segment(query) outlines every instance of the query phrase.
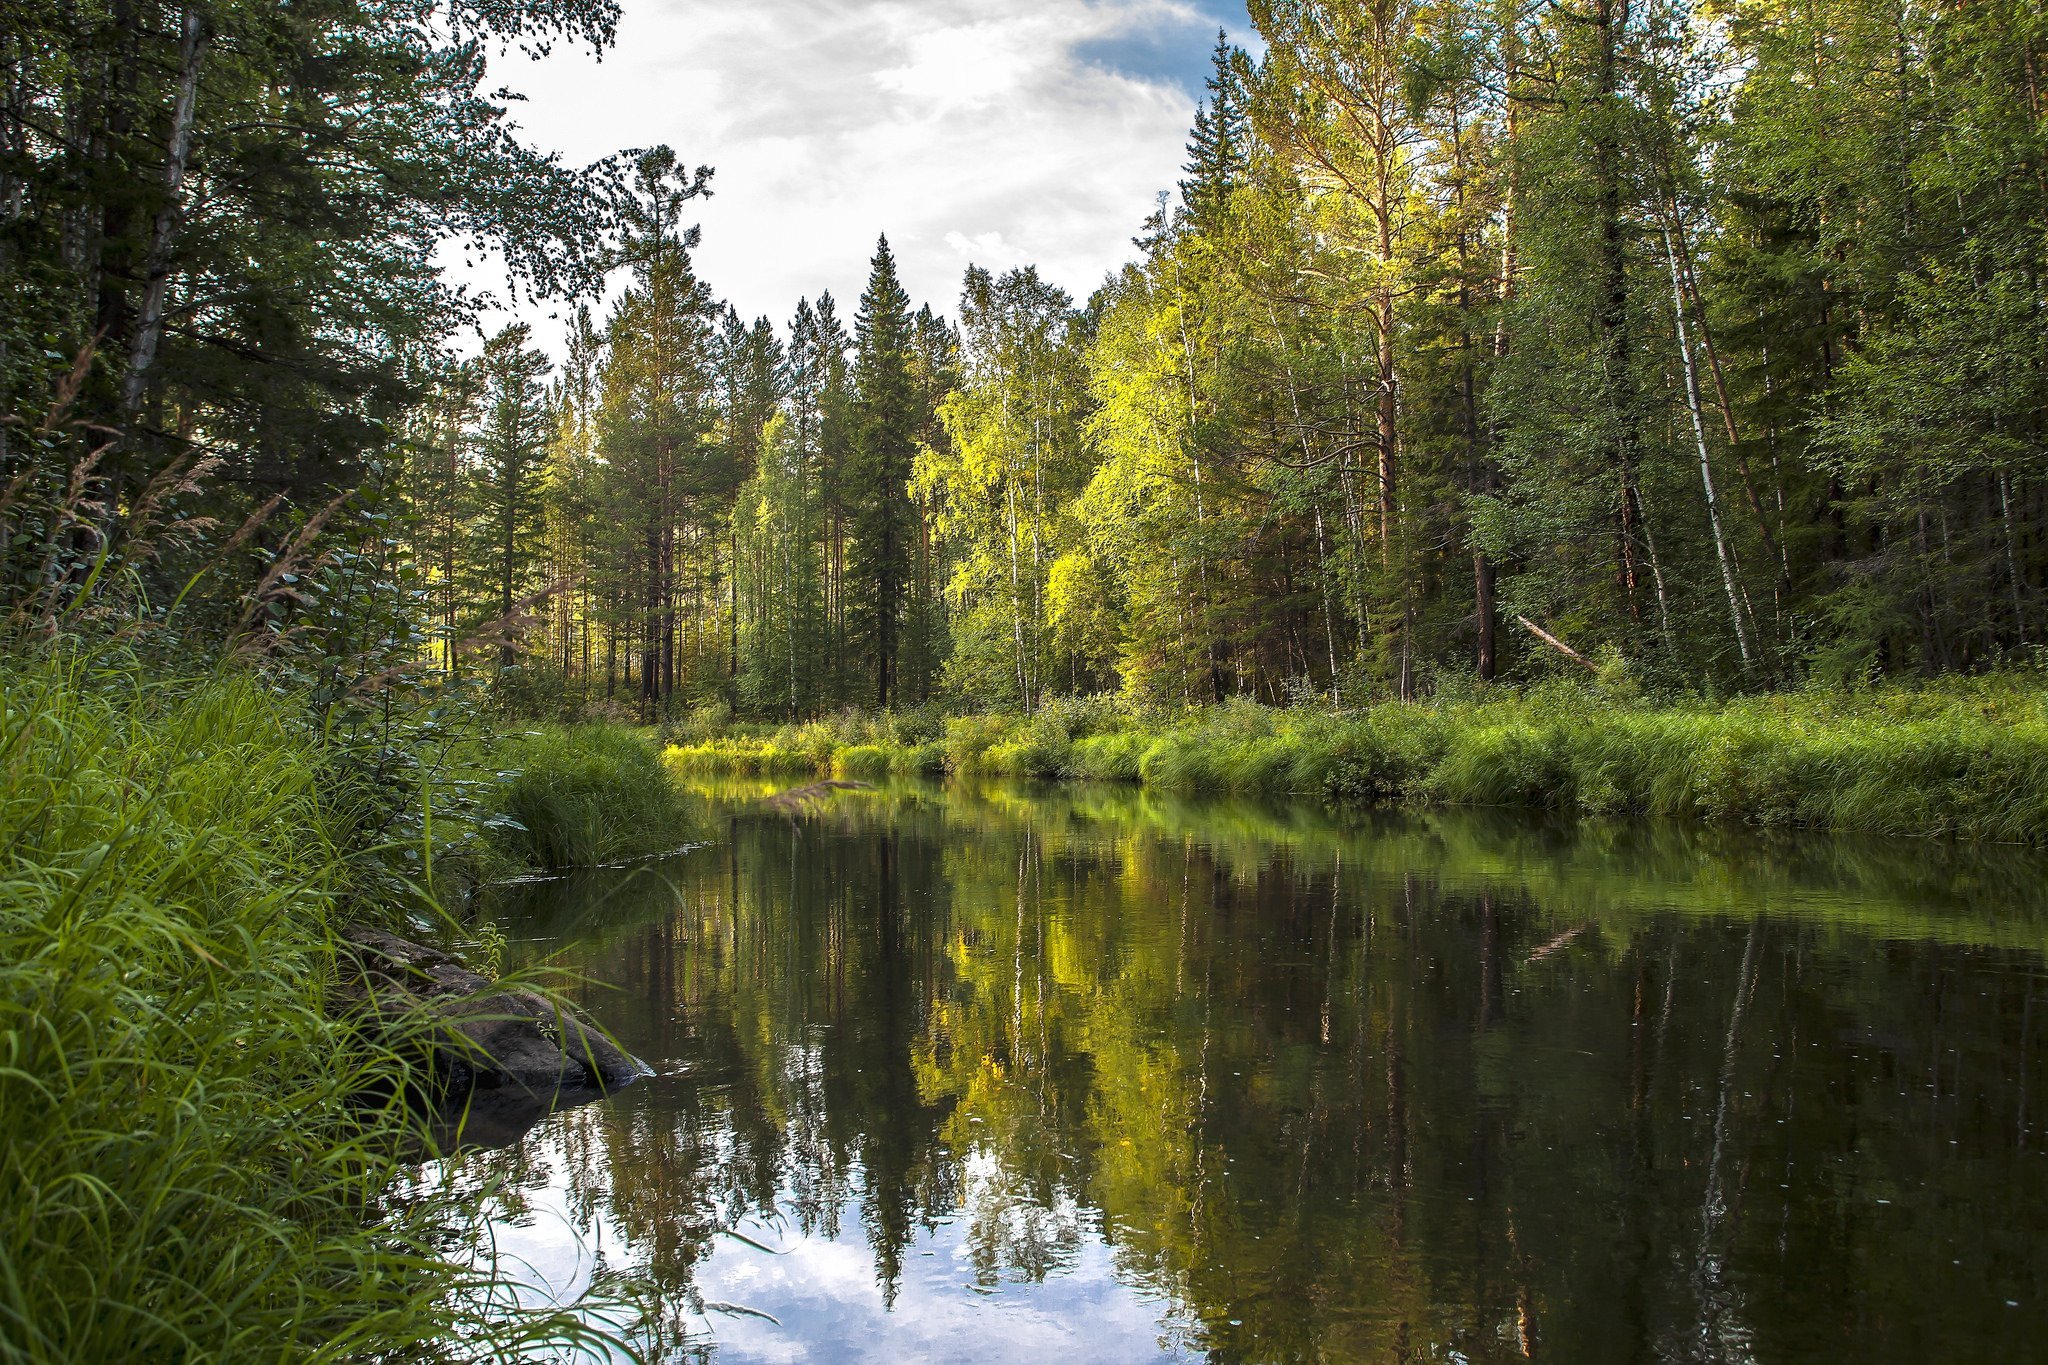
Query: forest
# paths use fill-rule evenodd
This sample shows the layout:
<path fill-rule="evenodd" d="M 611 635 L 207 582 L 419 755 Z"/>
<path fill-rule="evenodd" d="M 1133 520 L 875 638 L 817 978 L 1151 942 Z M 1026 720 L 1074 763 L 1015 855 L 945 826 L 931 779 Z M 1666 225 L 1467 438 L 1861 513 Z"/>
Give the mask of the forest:
<path fill-rule="evenodd" d="M 394 479 L 446 639 L 533 602 L 540 627 L 509 695 L 543 709 L 603 703 L 649 720 L 707 704 L 780 721 L 851 706 L 1034 709 L 1050 696 L 1113 692 L 1152 704 L 1324 700 L 1339 705 L 1618 664 L 1655 690 L 1719 692 L 1973 671 L 2024 659 L 2041 632 L 2047 200 L 2038 69 L 2044 19 L 2032 6 L 1637 5 L 1254 4 L 1262 56 L 1219 42 L 1180 185 L 1142 226 L 1135 259 L 1080 303 L 1032 270 L 968 270 L 959 298 L 911 309 L 885 238 L 850 322 L 831 294 L 797 302 L 785 326 L 724 309 L 690 267 L 689 183 L 663 154 L 636 166 L 623 241 L 632 284 L 599 322 L 583 312 L 555 377 L 516 326 L 430 385 L 429 411 Z"/>
<path fill-rule="evenodd" d="M 421 1143 L 419 1054 L 336 1015 L 330 990 L 349 925 L 404 928 L 496 965 L 502 948 L 469 914 L 491 883 L 671 851 L 688 838 L 688 775 L 998 773 L 1361 803 L 1486 804 L 2042 843 L 2048 836 L 2048 726 L 2038 654 L 2048 622 L 2048 9 L 2018 0 L 1249 0 L 1250 33 L 1219 33 L 1175 187 L 1133 186 L 1128 261 L 1080 296 L 1034 268 L 967 269 L 956 298 L 913 299 L 882 221 L 867 276 L 748 320 L 698 266 L 722 186 L 750 169 L 694 164 L 689 129 L 617 127 L 611 156 L 575 165 L 520 130 L 513 84 L 529 59 L 614 48 L 620 0 L 8 0 L 0 26 L 0 1158 L 0 1360 L 483 1357 L 604 1333 L 590 1318 L 509 1304 L 487 1272 L 444 1255 L 479 1211 L 475 1189 L 408 1184 Z"/>
<path fill-rule="evenodd" d="M 1219 38 L 1180 184 L 1137 229 L 1134 258 L 1080 303 L 1032 269 L 967 271 L 959 298 L 912 306 L 884 236 L 852 310 L 828 293 L 794 303 L 788 322 L 738 317 L 692 264 L 714 179 L 664 147 L 577 169 L 519 143 L 479 84 L 493 45 L 607 41 L 606 5 L 454 6 L 445 46 L 429 25 L 246 9 L 42 8 L 9 39 L 3 378 L 14 592 L 61 597 L 85 560 L 129 568 L 157 611 L 183 586 L 176 548 L 221 542 L 158 524 L 243 526 L 233 570 L 311 525 L 414 605 L 424 658 L 489 683 L 512 711 L 665 719 L 705 705 L 779 721 L 845 708 L 1035 709 L 1046 697 L 1113 692 L 1147 703 L 1409 699 L 1449 686 L 1618 667 L 1657 691 L 1710 693 L 1975 671 L 2022 660 L 2042 631 L 2048 154 L 2042 139 L 2042 14 L 2025 4 L 1253 4 L 1259 56 Z M 502 252 L 517 299 L 580 298 L 559 365 L 516 323 L 464 356 L 457 333 L 482 303 L 439 277 L 434 247 Z M 306 586 L 270 584 L 259 624 L 270 637 L 332 629 Z"/>

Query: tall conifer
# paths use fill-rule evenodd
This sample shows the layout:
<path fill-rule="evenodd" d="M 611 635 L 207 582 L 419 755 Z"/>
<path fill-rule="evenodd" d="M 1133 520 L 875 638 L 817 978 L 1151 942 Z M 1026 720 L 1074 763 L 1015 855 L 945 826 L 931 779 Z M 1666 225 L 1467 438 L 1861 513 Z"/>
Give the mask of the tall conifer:
<path fill-rule="evenodd" d="M 547 451 L 554 424 L 546 383 L 551 364 L 531 343 L 531 329 L 524 323 L 505 327 L 485 345 L 480 367 L 483 390 L 483 421 L 478 440 L 478 558 L 488 565 L 496 615 L 509 619 L 518 600 L 533 590 L 543 560 L 545 520 L 542 498 Z M 514 663 L 515 650 L 509 642 L 501 648 L 500 667 Z"/>
<path fill-rule="evenodd" d="M 1200 230 L 1213 230 L 1231 194 L 1243 180 L 1248 167 L 1250 134 L 1245 91 L 1234 67 L 1235 53 L 1224 30 L 1219 29 L 1203 103 L 1198 106 L 1186 151 L 1190 160 L 1182 168 L 1189 178 L 1179 183 L 1183 202 Z"/>
<path fill-rule="evenodd" d="M 855 423 L 847 492 L 853 532 L 851 579 L 856 586 L 848 615 L 856 647 L 873 678 L 875 704 L 886 709 L 897 701 L 903 619 L 912 561 L 912 509 L 907 488 L 918 434 L 918 390 L 912 371 L 914 333 L 908 298 L 900 283 L 886 236 L 880 238 L 857 317 L 854 381 Z"/>

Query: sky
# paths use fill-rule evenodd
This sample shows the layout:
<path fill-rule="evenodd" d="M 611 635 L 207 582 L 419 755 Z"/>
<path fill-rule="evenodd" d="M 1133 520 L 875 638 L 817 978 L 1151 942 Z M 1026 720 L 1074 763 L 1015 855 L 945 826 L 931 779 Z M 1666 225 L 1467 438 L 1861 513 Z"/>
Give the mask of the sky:
<path fill-rule="evenodd" d="M 1251 37 L 1241 0 L 624 0 L 617 46 L 597 62 L 586 49 L 561 48 L 538 62 L 506 57 L 491 78 L 527 96 L 512 112 L 528 141 L 582 164 L 624 147 L 669 143 L 685 163 L 714 165 L 713 197 L 696 205 L 703 232 L 699 272 L 747 318 L 764 315 L 783 326 L 800 298 L 831 289 L 850 322 L 878 236 L 886 231 L 911 300 L 952 314 L 965 267 L 1033 265 L 1080 301 L 1125 259 L 1157 192 L 1174 188 L 1218 27 L 1243 44 Z M 559 346 L 558 304 L 524 310 L 549 349 Z"/>

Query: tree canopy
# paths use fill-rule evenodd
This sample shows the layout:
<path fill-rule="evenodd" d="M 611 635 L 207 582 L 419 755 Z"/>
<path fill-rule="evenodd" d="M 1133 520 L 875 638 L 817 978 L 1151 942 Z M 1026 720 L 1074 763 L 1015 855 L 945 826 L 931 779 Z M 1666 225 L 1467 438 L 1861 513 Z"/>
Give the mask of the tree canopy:
<path fill-rule="evenodd" d="M 672 715 L 697 706 L 789 719 L 840 706 L 1035 706 L 1057 694 L 1115 691 L 1150 702 L 1361 700 L 1597 667 L 1661 688 L 1715 691 L 1982 668 L 2025 656 L 2046 630 L 2048 149 L 2040 91 L 2048 22 L 2024 5 L 1916 8 L 1892 0 L 1506 3 L 1255 0 L 1259 58 L 1219 37 L 1178 186 L 1140 230 L 1136 257 L 1080 303 L 1035 270 L 969 268 L 950 319 L 908 297 L 883 237 L 849 326 L 830 294 L 796 302 L 789 323 L 742 319 L 696 271 L 694 213 L 711 182 L 664 147 L 573 169 L 517 140 L 485 78 L 495 53 L 611 40 L 610 3 L 29 4 L 5 37 L 0 192 L 2 463 L 55 490 L 91 450 L 71 552 L 117 540 L 163 475 L 207 460 L 216 519 L 286 496 L 306 516 L 342 489 L 394 509 L 390 538 L 443 641 L 518 617 L 533 648 L 492 665 L 526 704 Z M 448 344 L 482 305 L 437 273 L 435 250 L 499 253 L 521 299 L 625 285 L 602 318 L 580 310 L 558 366 L 514 328 L 465 361 Z M 71 456 L 34 423 L 58 392 Z M 10 572 L 49 575 L 22 541 Z"/>

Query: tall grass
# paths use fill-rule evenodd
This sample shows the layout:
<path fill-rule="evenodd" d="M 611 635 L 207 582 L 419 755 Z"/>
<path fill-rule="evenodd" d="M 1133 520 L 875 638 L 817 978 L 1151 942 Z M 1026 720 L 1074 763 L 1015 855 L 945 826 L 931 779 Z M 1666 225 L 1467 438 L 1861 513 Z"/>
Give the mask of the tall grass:
<path fill-rule="evenodd" d="M 489 815 L 484 824 L 498 850 L 521 865 L 549 872 L 601 865 L 672 850 L 687 839 L 691 824 L 681 794 L 673 784 L 654 743 L 631 730 L 605 723 L 544 729 L 508 741 L 497 755 L 512 766 L 488 799 Z"/>
<path fill-rule="evenodd" d="M 869 778 L 891 775 L 940 774 L 949 768 L 949 752 L 940 741 L 941 722 L 924 715 L 884 714 L 876 717 L 847 712 L 799 724 L 782 726 L 733 726 L 718 734 L 696 730 L 680 735 L 662 751 L 665 764 L 677 773 L 772 777 L 831 776 Z"/>
<path fill-rule="evenodd" d="M 1660 705 L 1572 686 L 1335 712 L 1306 708 L 1280 710 L 1242 703 L 1177 714 L 1126 713 L 1105 702 L 1058 703 L 1031 717 L 976 715 L 950 721 L 939 746 L 947 772 L 1142 782 L 1159 790 L 1306 797 L 1317 801 L 1525 807 L 1585 814 L 1645 814 L 1776 827 L 1804 826 L 2034 843 L 2048 842 L 2048 690 L 2038 675 L 2024 673 L 1915 688 L 1806 692 Z M 871 772 L 926 768 L 931 745 L 891 747 L 871 736 L 837 748 L 828 739 L 800 729 L 711 741 L 668 751 L 669 762 L 683 771 L 828 771 L 851 760 Z"/>
<path fill-rule="evenodd" d="M 436 1252 L 474 1205 L 433 1185 L 390 1198 L 419 1127 L 398 1099 L 410 1077 L 393 1039 L 366 1039 L 325 1012 L 337 919 L 377 913 L 354 899 L 343 816 L 323 803 L 321 756 L 290 703 L 233 676 L 155 683 L 117 661 L 59 654 L 0 660 L 0 1361 L 318 1360 L 509 1356 L 535 1340 L 584 1334 L 570 1318 L 524 1315 Z"/>

